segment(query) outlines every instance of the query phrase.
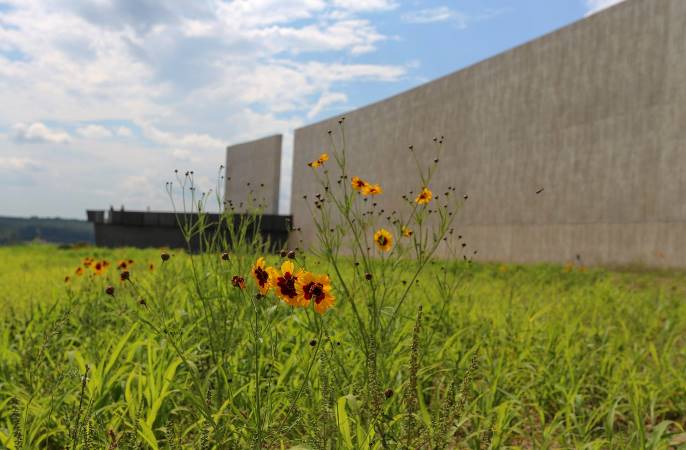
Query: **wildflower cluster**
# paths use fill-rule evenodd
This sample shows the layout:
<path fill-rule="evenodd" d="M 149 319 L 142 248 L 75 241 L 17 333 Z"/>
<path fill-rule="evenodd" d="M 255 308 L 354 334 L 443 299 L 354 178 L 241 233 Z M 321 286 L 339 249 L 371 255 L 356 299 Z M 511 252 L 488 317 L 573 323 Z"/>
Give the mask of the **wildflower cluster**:
<path fill-rule="evenodd" d="M 264 257 L 259 257 L 252 266 L 251 274 L 260 295 L 265 296 L 270 292 L 274 293 L 278 299 L 291 306 L 306 308 L 312 306 L 317 313 L 322 314 L 335 304 L 335 297 L 331 292 L 332 288 L 330 279 L 328 275 L 311 273 L 301 268 L 297 268 L 291 259 L 284 261 L 279 268 L 267 266 Z M 238 276 L 234 276 L 234 280 L 244 280 Z M 240 288 L 245 288 L 244 282 L 241 286 L 238 281 Z"/>
<path fill-rule="evenodd" d="M 108 270 L 112 264 L 106 259 L 99 259 L 89 256 L 83 259 L 81 264 L 73 271 L 77 278 L 86 277 L 92 281 L 98 278 L 105 286 L 104 290 L 107 295 L 114 296 L 115 292 L 115 287 L 111 284 L 118 279 L 120 283 L 131 282 L 131 278 L 134 264 L 134 260 L 130 258 L 119 259 L 113 267 L 117 270 L 112 274 L 108 274 Z M 155 263 L 149 262 L 146 266 L 149 272 L 155 272 Z M 71 283 L 74 278 L 68 275 L 64 277 L 64 283 Z M 165 255 L 168 257 L 164 252 L 162 258 L 164 262 Z M 102 288 L 102 283 L 99 288 Z"/>
<path fill-rule="evenodd" d="M 456 210 L 463 204 L 454 187 L 440 185 L 433 176 L 438 167 L 444 138 L 434 138 L 436 154 L 429 160 L 409 146 L 410 155 L 417 167 L 418 180 L 388 180 L 389 185 L 368 181 L 361 172 L 368 170 L 358 158 L 351 167 L 341 118 L 339 122 L 340 137 L 331 131 L 331 158 L 337 165 L 314 173 L 319 185 L 312 204 L 308 202 L 314 224 L 318 245 L 309 246 L 308 251 L 325 261 L 332 267 L 341 305 L 349 306 L 354 319 L 348 326 L 365 363 L 366 397 L 361 400 L 369 406 L 364 416 L 357 418 L 374 432 L 380 446 L 387 449 L 397 426 L 385 420 L 384 403 L 393 397 L 393 378 L 386 373 L 397 354 L 397 344 L 407 337 L 405 319 L 413 313 L 404 305 L 411 292 L 416 292 L 425 270 L 438 252 L 449 256 L 462 243 L 450 238 Z M 290 304 L 297 304 L 298 286 L 304 286 L 312 280 L 296 272 L 294 284 L 289 277 L 294 271 L 290 265 L 277 283 L 277 295 Z M 404 401 L 409 422 L 414 423 L 418 412 L 417 385 L 408 384 L 404 397 Z M 430 292 L 436 289 L 448 299 L 453 295 L 454 280 L 445 273 L 444 279 L 433 280 Z M 428 439 L 415 433 L 421 427 L 412 425 L 402 448 L 419 448 L 414 442 Z M 413 350 L 416 362 L 409 364 L 409 380 L 416 379 L 419 368 L 417 359 L 419 332 L 417 328 Z M 398 181 L 407 181 L 409 189 L 400 199 L 388 194 L 400 188 Z M 318 160 L 307 165 L 314 168 L 322 166 Z M 433 191 L 439 189 L 445 193 L 439 195 Z"/>
<path fill-rule="evenodd" d="M 407 370 L 402 370 L 408 325 L 406 318 L 415 314 L 405 303 L 419 285 L 422 272 L 452 230 L 455 187 L 439 195 L 431 191 L 439 185 L 431 180 L 438 158 L 425 171 L 423 161 L 410 149 L 420 169 L 419 180 L 408 180 L 410 191 L 400 199 L 388 194 L 398 188 L 361 178 L 366 167 L 357 167 L 349 177 L 344 150 L 333 148 L 330 153 L 322 153 L 308 164 L 320 184 L 311 209 L 319 243 L 301 254 L 299 248 L 281 251 L 279 261 L 265 255 L 279 248 L 250 236 L 260 224 L 259 212 L 245 219 L 233 216 L 234 205 L 217 196 L 218 206 L 224 210 L 217 224 L 206 213 L 207 194 L 197 197 L 192 170 L 180 182 L 181 191 L 190 193 L 190 203 L 182 197 L 183 214 L 177 218 L 187 243 L 197 241 L 199 251 L 177 258 L 162 250 L 156 277 L 142 277 L 135 269 L 155 271 L 155 264 L 122 259 L 113 264 L 116 271 L 96 286 L 108 296 L 107 309 L 131 315 L 161 339 L 189 378 L 189 393 L 198 409 L 195 438 L 199 448 L 210 448 L 213 441 L 220 448 L 266 448 L 282 440 L 301 420 L 318 423 L 310 435 L 318 448 L 341 448 L 335 419 L 334 405 L 346 397 L 348 402 L 369 405 L 350 412 L 355 415 L 357 446 L 350 441 L 345 448 L 418 448 L 422 443 L 436 440 L 417 418 L 419 407 L 420 341 L 419 314 L 415 328 Z M 445 271 L 425 292 L 434 292 L 449 300 L 455 287 Z M 442 435 L 452 426 L 452 408 L 441 408 Z M 405 406 L 406 432 L 402 433 L 398 423 L 386 419 Z M 186 273 L 194 289 L 181 293 L 174 290 Z M 104 271 L 109 264 L 89 259 L 84 270 Z M 320 404 L 309 413 L 301 406 L 313 400 Z M 193 334 L 185 334 L 179 322 L 192 324 Z M 225 414 L 228 399 L 236 406 L 235 413 Z M 325 315 L 334 305 L 346 314 Z M 180 294 L 184 305 L 174 308 L 173 298 Z M 357 362 L 358 370 L 348 370 L 346 362 Z M 348 343 L 344 356 L 338 347 L 342 341 Z M 440 395 L 450 400 L 452 393 L 440 389 Z M 296 351 L 303 343 L 310 346 L 305 353 Z M 287 355 L 280 355 L 278 348 L 288 348 Z M 323 264 L 325 268 L 311 271 L 315 264 Z M 404 387 L 398 384 L 399 379 L 409 380 Z M 290 394 L 279 401 L 279 393 Z M 291 315 L 295 308 L 305 311 Z M 314 391 L 318 379 L 320 393 Z M 291 308 L 278 308 L 281 302 Z M 356 380 L 364 380 L 359 389 Z"/>
<path fill-rule="evenodd" d="M 89 273 L 94 276 L 100 276 L 104 274 L 110 266 L 110 262 L 105 259 L 97 260 L 91 257 L 85 257 L 82 262 L 75 270 L 74 274 L 80 277 Z"/>
<path fill-rule="evenodd" d="M 351 182 L 352 188 L 360 194 L 364 196 L 373 195 L 371 196 L 377 195 L 383 193 L 383 190 L 380 184 L 374 184 L 364 180 L 356 176 L 352 176 Z"/>

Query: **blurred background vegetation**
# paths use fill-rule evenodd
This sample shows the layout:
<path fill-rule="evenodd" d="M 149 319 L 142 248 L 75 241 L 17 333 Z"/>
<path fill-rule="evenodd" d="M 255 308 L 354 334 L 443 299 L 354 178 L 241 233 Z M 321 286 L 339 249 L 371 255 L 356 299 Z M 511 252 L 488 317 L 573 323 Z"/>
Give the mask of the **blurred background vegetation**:
<path fill-rule="evenodd" d="M 33 217 L 25 218 L 0 216 L 0 245 L 5 245 L 36 241 L 48 242 L 57 244 L 94 243 L 94 233 L 92 224 L 84 220 Z"/>

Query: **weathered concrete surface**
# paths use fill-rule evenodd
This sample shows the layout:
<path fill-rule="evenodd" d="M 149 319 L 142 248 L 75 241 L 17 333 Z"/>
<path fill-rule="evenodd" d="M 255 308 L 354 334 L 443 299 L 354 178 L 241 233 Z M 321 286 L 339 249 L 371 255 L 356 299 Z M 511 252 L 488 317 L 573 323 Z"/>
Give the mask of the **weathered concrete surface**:
<path fill-rule="evenodd" d="M 410 143 L 420 152 L 432 148 L 431 136 L 445 135 L 446 147 L 434 188 L 452 185 L 471 196 L 459 217 L 458 230 L 479 253 L 479 259 L 522 262 L 575 260 L 578 254 L 584 264 L 643 264 L 659 266 L 686 266 L 686 0 L 631 0 L 498 56 L 399 95 L 346 114 L 345 125 L 350 173 L 383 184 L 385 209 L 401 209 L 401 194 L 419 186 L 413 161 L 406 152 Z M 328 146 L 327 129 L 337 130 L 334 118 L 295 131 L 292 214 L 305 242 L 314 242 L 314 230 L 302 195 L 316 192 L 315 180 L 306 164 Z"/>
<path fill-rule="evenodd" d="M 274 135 L 260 139 L 227 147 L 225 186 L 225 201 L 228 208 L 233 207 L 235 212 L 245 212 L 250 207 L 261 205 L 265 214 L 278 214 L 278 208 L 280 173 L 282 141 L 282 135 Z"/>

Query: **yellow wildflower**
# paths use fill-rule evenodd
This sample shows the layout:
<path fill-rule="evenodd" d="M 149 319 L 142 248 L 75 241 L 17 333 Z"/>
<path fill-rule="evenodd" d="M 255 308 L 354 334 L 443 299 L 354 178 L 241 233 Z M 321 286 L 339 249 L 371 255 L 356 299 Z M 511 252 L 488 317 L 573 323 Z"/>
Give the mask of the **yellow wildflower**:
<path fill-rule="evenodd" d="M 387 252 L 392 248 L 393 242 L 393 238 L 390 232 L 382 228 L 375 232 L 374 237 L 374 241 L 379 249 L 382 251 Z"/>
<path fill-rule="evenodd" d="M 416 203 L 421 205 L 429 203 L 433 196 L 432 191 L 427 188 L 428 187 L 423 187 L 422 190 L 416 198 L 415 201 Z"/>
<path fill-rule="evenodd" d="M 331 284 L 328 275 L 316 275 L 309 272 L 303 272 L 298 277 L 296 283 L 296 290 L 299 304 L 304 307 L 308 306 L 310 302 L 314 302 L 314 308 L 317 313 L 322 314 L 334 305 L 335 301 L 335 297 L 331 293 Z"/>

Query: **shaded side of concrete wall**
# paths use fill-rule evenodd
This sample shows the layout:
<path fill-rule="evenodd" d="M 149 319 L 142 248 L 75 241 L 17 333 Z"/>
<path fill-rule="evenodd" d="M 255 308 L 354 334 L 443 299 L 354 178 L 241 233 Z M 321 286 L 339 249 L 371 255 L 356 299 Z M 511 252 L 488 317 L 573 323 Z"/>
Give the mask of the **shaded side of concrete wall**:
<path fill-rule="evenodd" d="M 260 139 L 227 147 L 225 185 L 225 200 L 227 208 L 233 207 L 235 212 L 246 212 L 249 208 L 261 205 L 265 214 L 278 214 L 278 208 L 280 173 L 282 142 L 282 135 L 274 135 Z"/>
<path fill-rule="evenodd" d="M 116 247 L 129 246 L 143 248 L 163 247 L 176 248 L 189 248 L 195 251 L 201 250 L 208 240 L 220 232 L 229 243 L 231 238 L 227 225 L 227 220 L 233 220 L 233 229 L 237 228 L 242 221 L 249 220 L 246 232 L 251 236 L 258 232 L 266 244 L 268 240 L 271 250 L 280 250 L 287 243 L 291 222 L 291 216 L 263 215 L 257 224 L 247 216 L 233 215 L 229 218 L 210 213 L 204 216 L 204 231 L 202 236 L 195 233 L 188 244 L 182 230 L 182 226 L 192 227 L 199 219 L 197 214 L 180 214 L 169 212 L 111 211 L 105 216 L 105 211 L 92 211 L 88 211 L 89 221 L 93 223 L 96 245 L 103 247 Z"/>
<path fill-rule="evenodd" d="M 383 101 L 346 114 L 345 129 L 349 172 L 382 184 L 385 190 L 380 203 L 386 210 L 403 209 L 401 194 L 421 187 L 412 158 L 406 153 L 409 144 L 431 156 L 433 136 L 445 135 L 446 141 L 440 169 L 431 187 L 440 192 L 450 184 L 471 197 L 459 215 L 457 228 L 469 244 L 467 251 L 478 249 L 481 260 L 524 262 L 575 260 L 578 254 L 585 264 L 643 264 L 659 266 L 686 266 L 686 6 L 685 0 L 631 0 L 481 63 Z M 298 238 L 314 243 L 314 231 L 303 195 L 318 191 L 307 164 L 329 144 L 328 129 L 338 134 L 335 118 L 295 130 L 292 211 L 296 227 L 303 229 Z"/>

